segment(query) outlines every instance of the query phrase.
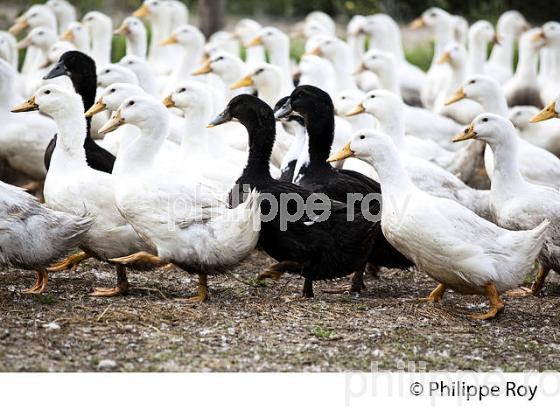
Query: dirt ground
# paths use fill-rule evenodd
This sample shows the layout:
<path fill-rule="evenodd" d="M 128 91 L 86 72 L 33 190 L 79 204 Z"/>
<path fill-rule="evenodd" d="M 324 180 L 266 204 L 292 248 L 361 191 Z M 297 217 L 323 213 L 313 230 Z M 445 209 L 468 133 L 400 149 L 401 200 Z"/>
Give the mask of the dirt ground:
<path fill-rule="evenodd" d="M 484 370 L 489 371 L 560 370 L 560 285 L 549 280 L 541 298 L 506 299 L 506 310 L 497 320 L 482 323 L 468 319 L 465 314 L 483 310 L 487 306 L 483 298 L 448 293 L 442 305 L 433 306 L 415 300 L 428 294 L 435 283 L 421 272 L 383 270 L 379 278 L 367 277 L 367 291 L 359 296 L 325 294 L 321 290 L 347 281 L 316 283 L 316 299 L 306 300 L 300 297 L 301 277 L 287 275 L 278 282 L 262 284 L 254 279 L 257 272 L 271 262 L 263 253 L 256 253 L 229 274 L 210 278 L 211 299 L 208 303 L 193 305 L 184 300 L 195 293 L 196 277 L 176 269 L 170 271 L 132 272 L 128 275 L 132 286 L 130 296 L 114 298 L 96 298 L 88 295 L 94 286 L 113 286 L 114 274 L 111 266 L 94 261 L 84 262 L 77 271 L 52 274 L 47 292 L 39 296 L 22 295 L 20 291 L 34 282 L 34 273 L 15 270 L 0 272 L 0 371 L 368 371 L 373 364 L 380 369 L 397 371 L 412 361 L 419 367 L 424 362 L 427 371 Z"/>

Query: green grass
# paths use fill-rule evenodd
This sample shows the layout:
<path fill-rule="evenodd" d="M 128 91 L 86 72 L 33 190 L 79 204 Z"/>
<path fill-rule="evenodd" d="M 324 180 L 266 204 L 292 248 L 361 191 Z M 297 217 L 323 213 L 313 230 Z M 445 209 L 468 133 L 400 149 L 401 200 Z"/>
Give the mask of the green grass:
<path fill-rule="evenodd" d="M 317 326 L 312 331 L 313 336 L 317 337 L 319 339 L 329 339 L 333 336 L 333 331 Z"/>

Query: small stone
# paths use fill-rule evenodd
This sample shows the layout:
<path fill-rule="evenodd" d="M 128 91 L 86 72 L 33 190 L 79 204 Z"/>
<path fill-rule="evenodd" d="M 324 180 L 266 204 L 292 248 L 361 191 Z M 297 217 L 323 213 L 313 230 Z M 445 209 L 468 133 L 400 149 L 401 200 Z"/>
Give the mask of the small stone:
<path fill-rule="evenodd" d="M 104 359 L 99 362 L 97 366 L 97 369 L 103 371 L 111 370 L 117 367 L 117 363 L 113 360 L 108 359 Z"/>
<path fill-rule="evenodd" d="M 60 325 L 55 322 L 51 322 L 42 326 L 49 331 L 59 330 L 60 329 Z"/>

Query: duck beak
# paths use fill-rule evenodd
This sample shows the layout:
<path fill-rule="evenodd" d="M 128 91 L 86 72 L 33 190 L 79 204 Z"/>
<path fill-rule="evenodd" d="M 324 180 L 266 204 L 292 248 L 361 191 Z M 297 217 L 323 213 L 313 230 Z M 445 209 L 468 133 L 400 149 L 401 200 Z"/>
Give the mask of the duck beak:
<path fill-rule="evenodd" d="M 441 56 L 436 62 L 436 64 L 441 64 L 450 63 L 451 61 L 451 56 L 449 52 L 446 52 L 441 55 Z"/>
<path fill-rule="evenodd" d="M 98 133 L 103 134 L 105 134 L 111 132 L 115 130 L 125 123 L 125 119 L 122 116 L 120 110 L 117 110 L 113 115 L 98 131 Z"/>
<path fill-rule="evenodd" d="M 163 40 L 159 43 L 160 46 L 164 46 L 168 45 L 177 44 L 178 42 L 177 38 L 175 34 L 173 34 L 167 38 Z"/>
<path fill-rule="evenodd" d="M 141 18 L 144 17 L 148 16 L 150 13 L 149 7 L 145 4 L 142 5 L 142 6 L 135 11 L 133 12 L 133 16 Z"/>
<path fill-rule="evenodd" d="M 129 34 L 130 34 L 130 30 L 127 24 L 123 23 L 120 27 L 115 30 L 113 34 L 116 35 L 120 35 L 125 36 Z"/>
<path fill-rule="evenodd" d="M 17 35 L 29 26 L 29 24 L 26 18 L 20 18 L 16 20 L 16 21 L 9 29 L 9 33 L 14 34 L 12 35 Z"/>
<path fill-rule="evenodd" d="M 333 162 L 340 161 L 346 159 L 355 155 L 355 152 L 350 148 L 351 146 L 351 141 L 350 141 L 344 146 L 336 153 L 331 156 L 327 159 L 327 162 Z"/>
<path fill-rule="evenodd" d="M 212 72 L 211 64 L 210 60 L 207 60 L 203 65 L 193 72 L 192 73 L 193 76 L 201 75 L 206 74 Z"/>
<path fill-rule="evenodd" d="M 167 108 L 175 107 L 175 103 L 172 98 L 172 95 L 170 94 L 164 98 L 162 102 L 165 106 Z"/>
<path fill-rule="evenodd" d="M 254 82 L 251 76 L 252 75 L 247 75 L 238 81 L 230 85 L 230 90 L 234 90 L 245 87 L 253 86 Z"/>
<path fill-rule="evenodd" d="M 532 118 L 531 117 L 530 123 L 534 123 L 543 121 L 548 120 L 554 118 L 560 118 L 560 114 L 555 111 L 555 101 L 554 101 L 549 104 L 541 111 Z"/>
<path fill-rule="evenodd" d="M 28 47 L 32 44 L 32 40 L 29 36 L 17 43 L 16 47 L 18 50 L 27 48 Z"/>
<path fill-rule="evenodd" d="M 362 105 L 364 104 L 359 104 L 352 110 L 346 114 L 346 117 L 349 117 L 357 115 L 365 112 L 366 111 L 364 106 Z"/>
<path fill-rule="evenodd" d="M 261 36 L 256 36 L 245 45 L 246 48 L 254 47 L 255 46 L 264 45 L 263 41 Z"/>
<path fill-rule="evenodd" d="M 75 38 L 73 32 L 70 30 L 66 30 L 61 36 L 60 38 L 61 40 L 66 41 L 73 42 Z"/>
<path fill-rule="evenodd" d="M 13 113 L 18 113 L 22 112 L 35 111 L 39 109 L 39 106 L 36 104 L 35 99 L 35 95 L 28 100 L 21 104 L 15 107 L 10 111 Z"/>
<path fill-rule="evenodd" d="M 85 112 L 85 117 L 91 117 L 94 115 L 103 111 L 107 108 L 105 102 L 104 104 L 103 99 L 101 96 L 98 101 Z"/>
<path fill-rule="evenodd" d="M 459 101 L 467 97 L 464 91 L 464 88 L 462 87 L 458 90 L 457 90 L 451 98 L 445 102 L 446 107 L 447 106 Z"/>
<path fill-rule="evenodd" d="M 536 42 L 542 40 L 546 40 L 546 36 L 544 30 L 541 29 L 540 31 L 536 33 L 531 37 L 531 41 Z"/>
<path fill-rule="evenodd" d="M 233 118 L 229 112 L 227 108 L 206 126 L 208 127 L 206 128 L 212 128 L 218 125 L 219 125 L 232 121 Z"/>
<path fill-rule="evenodd" d="M 425 22 L 423 18 L 424 17 L 419 17 L 414 20 L 408 25 L 408 28 L 414 30 L 422 28 L 426 26 Z"/>
<path fill-rule="evenodd" d="M 361 63 L 352 74 L 353 75 L 358 75 L 365 71 L 367 69 L 364 63 Z"/>
<path fill-rule="evenodd" d="M 311 55 L 320 56 L 322 55 L 321 48 L 318 46 L 316 47 L 310 51 L 304 54 L 304 55 L 309 56 Z"/>
<path fill-rule="evenodd" d="M 55 78 L 63 75 L 67 75 L 68 71 L 67 67 L 65 66 L 64 62 L 60 61 L 42 78 L 45 80 Z"/>
<path fill-rule="evenodd" d="M 471 125 L 461 133 L 457 134 L 452 140 L 453 142 L 457 142 L 464 141 L 470 139 L 476 139 L 477 135 L 475 131 L 474 130 L 474 123 L 471 123 Z"/>
<path fill-rule="evenodd" d="M 492 42 L 497 45 L 502 45 L 502 37 L 497 33 L 496 33 L 493 38 Z"/>
<path fill-rule="evenodd" d="M 287 116 L 293 112 L 293 108 L 292 108 L 290 99 L 288 99 L 279 109 L 274 112 L 275 119 L 279 119 L 283 118 Z"/>

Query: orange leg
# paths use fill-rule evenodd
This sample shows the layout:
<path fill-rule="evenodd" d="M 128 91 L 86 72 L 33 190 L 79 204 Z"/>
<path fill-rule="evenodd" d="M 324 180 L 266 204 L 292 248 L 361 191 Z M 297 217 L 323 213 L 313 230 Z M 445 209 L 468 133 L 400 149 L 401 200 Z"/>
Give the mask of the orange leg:
<path fill-rule="evenodd" d="M 47 272 L 57 272 L 65 270 L 69 268 L 76 268 L 80 262 L 91 257 L 85 252 L 81 251 L 77 253 L 69 256 L 62 261 L 47 268 Z"/>
<path fill-rule="evenodd" d="M 128 293 L 129 285 L 126 274 L 126 267 L 118 264 L 117 269 L 117 286 L 112 288 L 95 288 L 93 293 L 91 293 L 91 296 L 108 297 L 119 296 Z"/>
<path fill-rule="evenodd" d="M 524 297 L 532 295 L 537 296 L 541 291 L 547 276 L 550 271 L 550 268 L 539 264 L 539 268 L 536 276 L 531 288 L 522 287 L 506 292 L 507 296 L 512 297 Z"/>
<path fill-rule="evenodd" d="M 285 272 L 290 271 L 297 271 L 301 270 L 301 266 L 298 262 L 284 261 L 283 262 L 279 262 L 272 265 L 267 268 L 258 274 L 257 278 L 260 279 L 268 279 L 266 278 L 272 279 L 276 281 L 282 277 Z"/>
<path fill-rule="evenodd" d="M 46 287 L 48 283 L 48 274 L 46 270 L 39 270 L 36 272 L 37 276 L 36 283 L 30 288 L 23 291 L 22 292 L 22 293 L 27 294 L 41 294 L 44 290 Z"/>
<path fill-rule="evenodd" d="M 470 317 L 477 320 L 485 320 L 494 318 L 503 310 L 505 305 L 503 301 L 500 297 L 493 283 L 488 283 L 485 287 L 485 296 L 489 299 L 490 303 L 490 308 L 488 312 L 480 314 L 474 314 Z"/>
<path fill-rule="evenodd" d="M 199 278 L 199 281 L 197 287 L 198 294 L 195 296 L 188 299 L 187 301 L 193 303 L 200 303 L 208 300 L 209 298 L 209 294 L 207 280 L 207 274 L 203 273 L 199 273 L 201 274 L 198 274 Z"/>
<path fill-rule="evenodd" d="M 147 252 L 142 251 L 123 257 L 110 259 L 110 263 L 111 262 L 123 265 L 132 265 L 140 263 L 145 264 L 157 265 L 159 266 L 163 265 L 167 265 L 167 263 L 162 261 L 159 257 L 151 254 Z"/>
<path fill-rule="evenodd" d="M 429 296 L 425 298 L 421 298 L 420 301 L 430 302 L 435 303 L 441 303 L 442 299 L 447 287 L 443 284 L 440 283 L 430 294 Z"/>

